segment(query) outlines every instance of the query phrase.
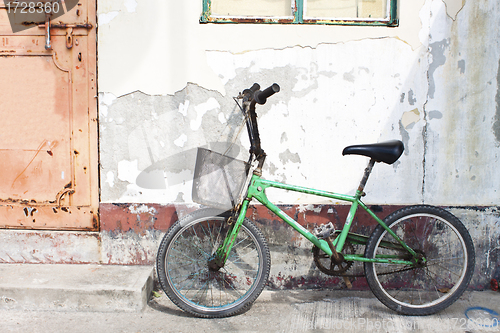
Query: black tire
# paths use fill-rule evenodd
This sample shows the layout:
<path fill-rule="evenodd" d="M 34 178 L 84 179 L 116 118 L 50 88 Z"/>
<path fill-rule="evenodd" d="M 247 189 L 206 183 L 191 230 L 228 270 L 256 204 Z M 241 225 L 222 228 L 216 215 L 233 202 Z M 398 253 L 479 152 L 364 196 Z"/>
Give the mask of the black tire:
<path fill-rule="evenodd" d="M 249 307 L 261 293 L 267 282 L 270 269 L 270 255 L 267 244 L 260 230 L 249 220 L 245 219 L 240 229 L 236 240 L 224 266 L 218 270 L 209 269 L 208 263 L 212 256 L 224 239 L 229 228 L 226 222 L 228 217 L 223 214 L 219 215 L 220 210 L 212 209 L 201 209 L 176 222 L 169 230 L 162 240 L 158 250 L 156 266 L 158 278 L 162 288 L 173 303 L 185 311 L 200 317 L 210 318 L 225 317 L 233 315 L 243 311 Z"/>
<path fill-rule="evenodd" d="M 446 210 L 437 207 L 424 205 L 403 208 L 389 215 L 384 221 L 388 227 L 392 230 L 412 249 L 426 259 L 425 264 L 421 261 L 419 267 L 414 267 L 392 264 L 369 263 L 365 262 L 364 267 L 368 284 L 375 295 L 381 302 L 391 309 L 401 314 L 410 315 L 427 315 L 436 313 L 446 308 L 456 301 L 466 289 L 473 274 L 475 262 L 475 255 L 473 242 L 467 230 L 459 219 Z M 391 254 L 397 254 L 401 258 L 409 260 L 412 256 L 399 245 L 399 249 L 390 249 L 391 244 L 380 242 L 385 241 L 395 244 L 395 240 L 382 226 L 378 225 L 373 232 L 369 239 L 365 249 L 365 257 L 374 259 L 376 255 Z M 400 272 L 389 273 L 396 270 Z"/>

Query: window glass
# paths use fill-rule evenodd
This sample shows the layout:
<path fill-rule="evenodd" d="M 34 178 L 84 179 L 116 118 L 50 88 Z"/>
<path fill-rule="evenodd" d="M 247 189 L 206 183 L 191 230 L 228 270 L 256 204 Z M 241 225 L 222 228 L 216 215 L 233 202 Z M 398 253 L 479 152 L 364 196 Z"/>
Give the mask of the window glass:
<path fill-rule="evenodd" d="M 304 18 L 331 18 L 335 19 L 362 18 L 366 18 L 387 19 L 387 0 L 304 0 Z"/>
<path fill-rule="evenodd" d="M 292 17 L 292 0 L 211 0 L 211 11 L 213 16 L 237 16 L 260 17 Z"/>

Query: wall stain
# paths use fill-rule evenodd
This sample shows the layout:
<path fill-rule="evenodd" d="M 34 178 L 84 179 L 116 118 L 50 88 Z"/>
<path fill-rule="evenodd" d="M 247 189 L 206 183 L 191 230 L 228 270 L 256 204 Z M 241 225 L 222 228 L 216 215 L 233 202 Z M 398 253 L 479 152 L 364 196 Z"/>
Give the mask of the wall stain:
<path fill-rule="evenodd" d="M 433 99 L 436 88 L 434 78 L 434 73 L 438 67 L 443 66 L 446 62 L 446 58 L 444 54 L 446 48 L 449 46 L 450 42 L 447 38 L 438 42 L 431 43 L 429 46 L 431 57 L 432 55 L 432 61 L 429 65 L 428 74 L 429 82 L 429 86 L 428 95 L 430 99 Z"/>
<path fill-rule="evenodd" d="M 443 115 L 440 111 L 434 110 L 430 111 L 428 111 L 429 120 L 436 119 L 440 119 L 444 116 Z"/>
<path fill-rule="evenodd" d="M 285 164 L 289 162 L 297 163 L 301 163 L 301 161 L 300 156 L 296 153 L 291 153 L 289 149 L 286 150 L 286 151 L 279 154 L 279 157 L 282 163 Z"/>
<path fill-rule="evenodd" d="M 414 99 L 414 94 L 413 90 L 410 89 L 408 93 L 408 102 L 410 105 L 414 105 L 416 102 L 417 101 L 415 97 Z"/>
<path fill-rule="evenodd" d="M 465 72 L 465 60 L 461 59 L 463 60 L 459 60 L 457 64 L 458 68 L 459 68 L 460 74 L 464 74 Z"/>
<path fill-rule="evenodd" d="M 497 92 L 495 98 L 496 105 L 496 109 L 495 120 L 493 124 L 493 131 L 498 145 L 500 145 L 500 59 L 497 74 Z"/>

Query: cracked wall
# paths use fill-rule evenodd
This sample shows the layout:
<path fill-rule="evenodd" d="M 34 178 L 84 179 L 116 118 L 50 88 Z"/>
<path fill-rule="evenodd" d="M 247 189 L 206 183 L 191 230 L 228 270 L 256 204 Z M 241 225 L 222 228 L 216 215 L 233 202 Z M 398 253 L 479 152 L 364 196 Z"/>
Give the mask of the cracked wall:
<path fill-rule="evenodd" d="M 103 202 L 190 202 L 190 190 L 196 146 L 211 146 L 217 142 L 223 146 L 233 143 L 240 159 L 246 159 L 248 144 L 245 129 L 240 133 L 241 113 L 229 96 L 233 96 L 254 82 L 269 84 L 277 81 L 281 86 L 281 92 L 269 100 L 266 105 L 258 109 L 262 144 L 268 155 L 266 166 L 272 179 L 319 188 L 334 188 L 341 192 L 354 192 L 366 164 L 365 158 L 341 157 L 341 150 L 349 144 L 383 141 L 405 135 L 406 155 L 421 161 L 421 114 L 425 97 L 425 74 L 417 64 L 422 48 L 416 51 L 405 43 L 393 38 L 384 38 L 333 44 L 320 44 L 316 48 L 302 47 L 291 47 L 280 50 L 251 51 L 241 54 L 217 51 L 207 51 L 207 62 L 223 83 L 226 95 L 192 84 L 173 95 L 153 96 L 137 92 L 117 98 L 109 98 L 109 93 L 101 95 L 101 154 L 110 158 L 100 160 L 105 178 L 102 187 Z M 379 165 L 368 193 L 375 193 L 388 184 L 399 189 L 375 199 L 378 203 L 408 203 L 421 201 L 422 168 L 409 159 L 392 166 Z M 293 203 L 314 200 L 294 193 L 286 193 L 274 197 L 278 202 Z M 403 186 L 391 180 L 398 174 L 410 173 L 415 176 Z M 371 51 L 353 57 L 362 48 Z M 164 177 L 168 185 L 161 186 Z"/>
<path fill-rule="evenodd" d="M 264 87 L 276 82 L 282 90 L 258 110 L 262 146 L 268 155 L 264 168 L 265 178 L 289 183 L 353 194 L 367 162 L 365 158 L 340 155 L 346 145 L 396 139 L 404 141 L 405 153 L 394 165 L 377 165 L 367 184 L 365 203 L 392 206 L 423 203 L 453 207 L 474 236 L 478 255 L 479 279 L 495 266 L 500 242 L 497 209 L 500 178 L 495 171 L 499 161 L 500 139 L 500 90 L 499 3 L 490 1 L 436 0 L 399 2 L 400 26 L 396 28 L 227 24 L 198 24 L 202 1 L 194 0 L 176 2 L 133 0 L 121 1 L 99 0 L 99 83 L 101 200 L 107 209 L 144 203 L 145 207 L 175 206 L 179 215 L 192 209 L 191 188 L 196 148 L 202 146 L 243 159 L 247 157 L 248 141 L 240 113 L 231 97 L 256 82 Z M 309 211 L 338 203 L 303 195 L 269 191 L 270 200 Z M 298 254 L 289 251 L 279 260 L 283 269 L 299 274 L 283 262 Z"/>
<path fill-rule="evenodd" d="M 148 94 L 172 94 L 184 88 L 187 82 L 195 83 L 207 89 L 217 90 L 224 94 L 224 86 L 206 62 L 206 51 L 219 50 L 240 53 L 252 50 L 281 49 L 297 45 L 315 48 L 320 43 L 339 43 L 369 38 L 394 37 L 415 48 L 420 45 L 418 33 L 421 26 L 420 19 L 417 14 L 425 0 L 417 0 L 400 7 L 399 14 L 401 23 L 398 28 L 377 27 L 373 28 L 363 28 L 332 26 L 307 26 L 256 24 L 198 24 L 202 8 L 202 0 L 169 1 L 159 0 L 98 0 L 99 86 L 100 91 L 113 93 L 116 97 L 139 90 Z"/>
<path fill-rule="evenodd" d="M 498 87 L 498 62 L 500 58 L 498 23 L 499 4 L 486 1 L 469 3 L 458 13 L 455 20 L 451 20 L 442 9 L 438 1 L 428 3 L 432 16 L 426 24 L 429 30 L 428 41 L 430 51 L 429 64 L 429 97 L 425 107 L 427 118 L 426 132 L 425 183 L 424 200 L 430 202 L 436 202 L 443 198 L 461 204 L 494 205 L 498 204 L 498 194 L 499 178 L 493 166 L 498 163 L 498 153 L 499 141 L 495 134 L 495 119 L 497 104 L 495 98 Z M 438 111 L 439 118 L 434 117 Z"/>
<path fill-rule="evenodd" d="M 100 90 L 101 198 L 103 202 L 189 203 L 194 151 L 197 146 L 233 142 L 242 159 L 247 148 L 245 130 L 237 138 L 233 126 L 238 129 L 240 118 L 231 98 L 255 81 L 265 86 L 277 81 L 283 90 L 259 110 L 262 139 L 269 156 L 266 166 L 273 179 L 315 187 L 333 188 L 340 192 L 352 192 L 365 165 L 364 158 L 341 157 L 342 148 L 350 144 L 400 138 L 405 143 L 405 156 L 392 167 L 378 165 L 367 188 L 370 199 L 379 204 L 411 204 L 419 201 L 442 205 L 489 205 L 496 202 L 496 185 L 500 185 L 492 170 L 481 166 L 497 161 L 498 139 L 498 97 L 497 4 L 484 5 L 460 1 L 427 0 L 400 7 L 400 28 L 304 27 L 267 25 L 202 25 L 191 21 L 199 9 L 194 0 L 183 5 L 161 3 L 152 15 L 143 1 L 100 1 L 99 90 Z M 128 31 L 132 36 L 139 36 L 143 28 L 151 28 L 152 36 L 124 44 L 118 36 L 134 22 L 148 23 L 134 32 Z M 234 30 L 244 35 L 247 29 L 279 33 L 280 37 L 237 39 Z M 272 198 L 283 203 L 322 202 L 290 193 Z M 267 44 L 269 38 L 276 43 L 271 49 Z M 187 29 L 172 29 L 174 23 Z M 176 9 L 177 16 L 165 12 Z M 219 38 L 221 30 L 228 38 Z"/>

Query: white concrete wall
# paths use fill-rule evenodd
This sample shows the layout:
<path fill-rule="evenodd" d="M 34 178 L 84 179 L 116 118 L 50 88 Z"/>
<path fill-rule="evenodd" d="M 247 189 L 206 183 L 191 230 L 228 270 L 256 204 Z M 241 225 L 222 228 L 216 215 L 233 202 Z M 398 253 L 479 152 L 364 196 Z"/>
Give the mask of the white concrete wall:
<path fill-rule="evenodd" d="M 202 145 L 214 146 L 215 142 L 235 142 L 243 159 L 248 148 L 245 128 L 239 137 L 237 132 L 241 117 L 230 98 L 257 81 L 264 87 L 275 82 L 283 89 L 258 110 L 262 144 L 268 156 L 264 172 L 266 178 L 333 191 L 353 193 L 367 162 L 365 158 L 353 156 L 341 157 L 341 151 L 346 145 L 400 139 L 405 143 L 405 154 L 393 165 L 377 165 L 368 183 L 366 202 L 381 204 L 410 204 L 423 202 L 442 205 L 497 205 L 500 177 L 495 168 L 499 161 L 500 143 L 499 43 L 500 5 L 495 1 L 429 0 L 399 1 L 400 26 L 396 28 L 298 25 L 200 24 L 201 0 L 98 0 L 98 47 L 100 123 L 101 201 L 107 203 L 190 203 L 195 148 Z M 270 199 L 286 203 L 320 203 L 326 201 L 291 193 L 279 194 L 269 191 Z"/>

